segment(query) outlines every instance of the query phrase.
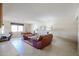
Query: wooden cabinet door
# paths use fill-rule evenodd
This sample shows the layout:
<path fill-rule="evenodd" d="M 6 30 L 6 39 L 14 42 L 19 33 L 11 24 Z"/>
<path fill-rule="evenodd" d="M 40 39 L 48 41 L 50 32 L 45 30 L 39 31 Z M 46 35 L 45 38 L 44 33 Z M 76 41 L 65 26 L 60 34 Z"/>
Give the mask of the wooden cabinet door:
<path fill-rule="evenodd" d="M 2 24 L 2 18 L 3 20 L 2 13 L 2 3 L 0 3 L 0 28 Z"/>

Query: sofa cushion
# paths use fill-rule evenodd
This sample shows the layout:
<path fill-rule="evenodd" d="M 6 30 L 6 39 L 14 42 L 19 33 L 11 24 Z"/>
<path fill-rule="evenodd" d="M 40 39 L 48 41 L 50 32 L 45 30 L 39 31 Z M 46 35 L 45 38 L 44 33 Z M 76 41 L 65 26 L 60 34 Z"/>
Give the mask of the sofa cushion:
<path fill-rule="evenodd" d="M 38 41 L 40 36 L 38 35 L 34 35 L 36 36 L 30 36 L 30 38 L 31 38 Z"/>
<path fill-rule="evenodd" d="M 6 39 L 7 37 L 6 36 L 2 36 L 1 39 Z"/>

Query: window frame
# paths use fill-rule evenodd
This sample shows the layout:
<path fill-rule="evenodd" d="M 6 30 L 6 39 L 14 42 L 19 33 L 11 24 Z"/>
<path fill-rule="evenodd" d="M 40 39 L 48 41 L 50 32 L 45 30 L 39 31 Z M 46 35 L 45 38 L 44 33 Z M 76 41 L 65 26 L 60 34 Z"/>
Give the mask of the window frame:
<path fill-rule="evenodd" d="M 16 23 L 11 23 L 11 32 L 23 32 L 24 26 L 24 24 Z M 15 25 L 17 29 L 16 31 L 12 31 L 12 25 Z M 19 27 L 22 26 L 22 31 L 19 30 Z"/>

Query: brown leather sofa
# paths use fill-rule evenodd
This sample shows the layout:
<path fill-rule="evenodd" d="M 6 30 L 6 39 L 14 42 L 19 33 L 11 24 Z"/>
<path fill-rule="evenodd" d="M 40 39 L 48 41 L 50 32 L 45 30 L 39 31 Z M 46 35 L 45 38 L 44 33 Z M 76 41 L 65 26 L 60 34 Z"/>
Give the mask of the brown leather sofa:
<path fill-rule="evenodd" d="M 39 49 L 41 49 L 45 47 L 51 43 L 52 41 L 53 35 L 51 34 L 47 34 L 49 35 L 41 36 L 40 37 L 38 41 L 34 40 L 33 42 L 33 46 Z"/>
<path fill-rule="evenodd" d="M 53 35 L 52 34 L 48 34 L 48 35 L 41 36 L 40 35 L 39 40 L 36 40 L 31 38 L 27 38 L 27 35 L 23 35 L 24 41 L 32 46 L 36 48 L 41 49 L 45 47 L 51 43 L 52 41 Z"/>
<path fill-rule="evenodd" d="M 28 40 L 29 38 L 27 37 L 32 35 L 32 33 L 28 32 L 24 33 L 20 33 L 23 35 L 24 40 Z"/>

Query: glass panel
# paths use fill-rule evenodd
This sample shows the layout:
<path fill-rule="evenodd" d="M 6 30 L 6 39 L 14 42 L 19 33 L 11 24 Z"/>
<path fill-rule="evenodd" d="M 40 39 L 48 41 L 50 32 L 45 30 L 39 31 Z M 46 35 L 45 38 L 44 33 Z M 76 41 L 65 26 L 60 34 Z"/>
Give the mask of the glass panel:
<path fill-rule="evenodd" d="M 2 34 L 4 34 L 4 26 L 2 26 Z"/>
<path fill-rule="evenodd" d="M 17 32 L 17 25 L 11 25 L 11 31 L 13 32 Z"/>
<path fill-rule="evenodd" d="M 18 32 L 23 32 L 23 26 L 18 25 Z"/>

